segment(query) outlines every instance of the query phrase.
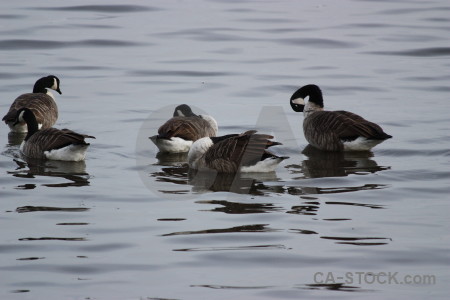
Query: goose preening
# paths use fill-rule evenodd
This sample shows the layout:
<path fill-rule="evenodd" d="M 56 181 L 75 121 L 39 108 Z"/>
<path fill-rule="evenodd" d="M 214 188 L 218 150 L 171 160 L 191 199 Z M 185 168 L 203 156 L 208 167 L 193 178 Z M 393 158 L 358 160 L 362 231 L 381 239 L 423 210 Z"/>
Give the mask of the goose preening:
<path fill-rule="evenodd" d="M 62 129 L 50 128 L 39 130 L 37 121 L 32 110 L 26 108 L 22 108 L 17 111 L 16 122 L 22 122 L 26 123 L 28 131 L 26 136 L 20 147 L 21 152 L 27 157 L 32 158 L 71 161 L 81 161 L 85 159 L 86 151 L 90 144 L 85 142 L 85 138 L 96 138 L 94 137 L 77 133 L 68 129 Z"/>
<path fill-rule="evenodd" d="M 58 109 L 53 95 L 48 89 L 54 90 L 60 94 L 62 94 L 60 88 L 60 81 L 56 76 L 51 75 L 41 78 L 35 83 L 32 93 L 23 94 L 17 97 L 11 105 L 9 110 L 2 120 L 9 126 L 11 131 L 16 132 L 27 132 L 27 125 L 23 122 L 16 123 L 17 111 L 23 108 L 27 108 L 31 110 L 35 116 L 39 129 L 43 129 L 52 127 L 58 118 Z"/>
<path fill-rule="evenodd" d="M 304 113 L 303 129 L 306 140 L 313 146 L 319 149 L 329 151 L 367 151 L 387 139 L 392 138 L 392 136 L 385 133 L 379 125 L 368 121 L 360 116 L 347 111 L 324 111 L 323 98 L 322 93 L 319 87 L 311 84 L 302 87 L 295 92 L 290 99 L 290 105 L 294 111 Z M 304 99 L 309 96 L 309 100 L 305 103 Z"/>
<path fill-rule="evenodd" d="M 188 152 L 193 142 L 204 137 L 213 137 L 217 135 L 218 129 L 217 122 L 211 116 L 205 115 L 195 115 L 187 104 L 183 104 L 176 107 L 172 118 L 163 124 L 158 130 L 158 135 L 149 137 L 161 152 L 176 153 Z"/>
<path fill-rule="evenodd" d="M 241 134 L 232 134 L 219 137 L 204 137 L 194 142 L 188 154 L 188 162 L 191 169 L 204 170 L 213 169 L 220 173 L 233 173 L 238 171 L 245 172 L 273 172 L 279 163 L 289 157 L 284 157 L 278 156 L 267 150 L 270 146 L 281 145 L 281 143 L 270 141 L 274 137 L 266 134 L 256 134 L 255 129 Z"/>

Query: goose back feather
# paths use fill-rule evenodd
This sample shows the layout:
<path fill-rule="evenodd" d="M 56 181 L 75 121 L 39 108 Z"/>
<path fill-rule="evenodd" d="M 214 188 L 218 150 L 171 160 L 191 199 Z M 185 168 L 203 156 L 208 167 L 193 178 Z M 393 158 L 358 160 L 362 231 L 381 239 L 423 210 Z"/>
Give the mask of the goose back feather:
<path fill-rule="evenodd" d="M 188 155 L 188 161 L 190 166 L 194 169 L 212 169 L 222 173 L 233 173 L 238 171 L 249 172 L 263 172 L 274 171 L 275 167 L 283 160 L 287 158 L 278 156 L 267 150 L 270 146 L 281 145 L 281 143 L 271 141 L 273 136 L 265 134 L 256 134 L 256 131 L 252 130 L 239 134 L 235 134 L 219 137 L 206 137 L 199 140 L 194 143 Z"/>
<path fill-rule="evenodd" d="M 21 149 L 22 153 L 26 156 L 32 158 L 62 160 L 72 160 L 79 161 L 85 159 L 85 153 L 87 148 L 90 144 L 85 142 L 85 138 L 95 138 L 92 136 L 80 134 L 68 129 L 63 129 L 49 128 L 38 131 L 22 144 Z M 74 151 L 74 154 L 69 154 Z"/>
<path fill-rule="evenodd" d="M 18 96 L 11 105 L 9 110 L 2 119 L 10 128 L 11 131 L 16 132 L 27 132 L 27 125 L 23 122 L 16 123 L 17 112 L 22 108 L 27 108 L 32 111 L 38 123 L 39 128 L 43 129 L 52 127 L 55 123 L 58 117 L 58 110 L 57 105 L 51 92 L 46 88 L 54 90 L 61 94 L 59 79 L 56 76 L 50 75 L 37 80 L 33 89 L 33 93 L 28 93 Z"/>
<path fill-rule="evenodd" d="M 294 110 L 299 112 L 303 111 L 304 115 L 303 129 L 306 140 L 313 146 L 319 149 L 329 151 L 367 151 L 383 141 L 393 136 L 386 134 L 380 126 L 374 123 L 369 121 L 358 115 L 347 111 L 327 111 L 323 110 L 323 99 L 320 89 L 314 85 L 308 85 L 298 90 L 291 98 L 291 105 Z M 303 99 L 307 96 L 311 97 L 306 104 Z"/>
<path fill-rule="evenodd" d="M 211 116 L 205 115 L 198 115 L 194 114 L 189 106 L 185 104 L 175 107 L 174 116 L 163 124 L 158 130 L 158 135 L 150 137 L 161 152 L 176 153 L 188 152 L 193 142 L 204 137 L 212 137 L 216 136 L 218 131 L 217 122 Z"/>
<path fill-rule="evenodd" d="M 201 138 L 206 136 L 210 137 L 216 135 L 216 130 L 212 127 L 208 121 L 199 116 L 183 117 L 176 116 L 170 119 L 165 123 L 158 129 L 158 138 L 167 139 L 174 137 L 178 137 L 186 140 L 195 141 Z"/>
<path fill-rule="evenodd" d="M 21 152 L 26 156 L 30 158 L 59 160 L 76 161 L 84 160 L 87 148 L 90 144 L 85 142 L 85 138 L 96 138 L 89 135 L 80 134 L 68 129 L 62 129 L 50 128 L 38 130 L 37 122 L 32 111 L 27 108 L 22 108 L 17 113 L 17 121 L 22 121 L 26 122 L 28 129 L 28 133 L 20 147 Z"/>

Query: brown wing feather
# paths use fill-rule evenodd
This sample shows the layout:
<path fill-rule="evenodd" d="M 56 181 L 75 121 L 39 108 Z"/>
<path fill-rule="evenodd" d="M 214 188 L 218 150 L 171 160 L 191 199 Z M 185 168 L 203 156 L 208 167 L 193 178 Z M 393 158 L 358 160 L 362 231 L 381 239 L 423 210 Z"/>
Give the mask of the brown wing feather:
<path fill-rule="evenodd" d="M 333 133 L 339 137 L 342 138 L 357 136 L 362 136 L 368 138 L 379 138 L 385 135 L 381 127 L 374 123 L 370 122 L 355 114 L 344 111 L 321 111 L 315 113 L 308 118 L 307 122 L 310 128 L 312 128 L 320 134 L 324 135 Z"/>
<path fill-rule="evenodd" d="M 256 131 L 252 130 L 253 131 L 248 131 L 237 136 L 234 136 L 214 144 L 205 155 L 205 161 L 209 168 L 218 170 L 220 172 L 236 172 L 241 165 L 246 166 L 254 164 L 260 161 L 266 149 L 271 146 L 279 144 L 268 140 L 273 138 L 273 136 L 264 134 L 256 134 Z"/>
<path fill-rule="evenodd" d="M 49 128 L 54 125 L 58 117 L 58 111 L 57 106 L 53 98 L 46 94 L 40 93 L 28 93 L 20 96 L 12 103 L 8 112 L 2 119 L 5 123 L 14 122 L 17 114 L 17 111 L 25 107 L 30 109 L 34 114 L 38 123 L 42 125 L 42 129 Z"/>
<path fill-rule="evenodd" d="M 373 139 L 383 139 L 387 138 L 387 134 L 384 132 L 380 126 L 372 122 L 368 121 L 360 116 L 350 112 L 344 111 L 335 111 L 340 116 L 340 120 L 345 126 L 341 132 L 339 132 L 339 137 L 343 138 L 350 137 L 357 135 Z"/>
<path fill-rule="evenodd" d="M 158 138 L 165 138 L 169 139 L 173 137 L 178 137 L 182 138 L 186 140 L 190 140 L 195 141 L 203 137 L 207 137 L 215 136 L 215 131 L 207 121 L 197 116 L 192 117 L 174 117 L 170 119 L 158 129 Z"/>
<path fill-rule="evenodd" d="M 23 151 L 27 156 L 32 157 L 38 158 L 43 157 L 43 152 L 55 149 L 59 149 L 72 144 L 77 145 L 90 145 L 85 142 L 85 138 L 95 138 L 95 137 L 87 135 L 80 134 L 75 132 L 68 129 L 64 129 L 60 130 L 55 128 L 48 128 L 37 132 L 30 137 L 24 147 Z"/>
<path fill-rule="evenodd" d="M 360 116 L 350 112 L 344 111 L 318 111 L 305 118 L 303 127 L 305 136 L 310 144 L 320 149 L 332 151 L 342 150 L 343 146 L 341 140 L 358 138 L 356 137 L 360 136 L 372 139 L 385 139 L 389 137 L 378 125 L 368 121 Z"/>

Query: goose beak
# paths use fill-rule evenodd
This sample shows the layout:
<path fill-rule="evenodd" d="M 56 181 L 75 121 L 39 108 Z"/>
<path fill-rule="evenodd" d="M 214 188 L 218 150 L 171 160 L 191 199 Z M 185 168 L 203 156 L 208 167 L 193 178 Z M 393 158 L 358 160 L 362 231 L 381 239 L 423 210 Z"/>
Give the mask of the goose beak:
<path fill-rule="evenodd" d="M 56 92 L 59 92 L 57 93 L 62 94 L 61 90 L 58 88 L 57 87 Z"/>

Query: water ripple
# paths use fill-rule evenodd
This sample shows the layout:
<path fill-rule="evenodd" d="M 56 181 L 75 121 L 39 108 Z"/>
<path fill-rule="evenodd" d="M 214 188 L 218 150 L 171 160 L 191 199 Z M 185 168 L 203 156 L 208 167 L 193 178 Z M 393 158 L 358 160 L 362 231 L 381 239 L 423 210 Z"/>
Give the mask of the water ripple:
<path fill-rule="evenodd" d="M 316 47 L 323 48 L 335 49 L 337 48 L 341 49 L 348 48 L 356 48 L 362 46 L 360 43 L 352 42 L 347 42 L 328 39 L 316 38 L 288 38 L 284 39 L 279 39 L 278 41 L 284 44 L 288 44 L 292 45 L 303 46 L 313 48 L 318 48 Z"/>
<path fill-rule="evenodd" d="M 86 11 L 91 12 L 116 13 L 142 12 L 149 11 L 154 11 L 161 10 L 158 8 L 145 6 L 135 5 L 81 5 L 77 6 L 57 7 L 33 7 L 29 9 L 36 10 L 44 10 L 65 11 L 69 11 L 82 12 Z"/>
<path fill-rule="evenodd" d="M 189 231 L 175 232 L 161 235 L 164 236 L 175 236 L 182 235 L 205 234 L 227 233 L 248 232 L 269 232 L 276 231 L 275 229 L 269 228 L 267 224 L 256 224 L 252 225 L 246 225 L 238 226 L 230 228 L 212 229 L 209 229 L 197 231 Z"/>
<path fill-rule="evenodd" d="M 140 76 L 145 77 L 158 76 L 156 77 L 167 76 L 172 76 L 193 77 L 208 77 L 225 76 L 229 76 L 236 75 L 235 73 L 227 72 L 204 71 L 179 70 L 137 70 L 133 71 L 129 71 L 130 75 Z"/>
<path fill-rule="evenodd" d="M 431 48 L 414 49 L 410 50 L 398 51 L 379 51 L 365 52 L 369 54 L 382 55 L 388 55 L 403 56 L 424 57 L 448 56 L 450 55 L 450 47 L 429 47 Z"/>
<path fill-rule="evenodd" d="M 1 14 L 0 17 L 0 19 L 7 19 L 11 20 L 14 19 L 18 19 L 25 18 L 25 16 L 21 15 L 5 14 Z"/>
<path fill-rule="evenodd" d="M 19 39 L 12 39 L 10 40 L 4 40 L 0 41 L 0 50 L 25 50 L 48 49 L 71 48 L 95 47 L 93 48 L 104 47 L 123 47 L 138 46 L 143 44 L 139 42 L 132 42 L 120 40 L 98 39 L 91 39 L 76 41 L 69 41 L 61 42 L 63 41 L 41 40 Z"/>
<path fill-rule="evenodd" d="M 82 208 L 80 207 L 70 208 L 52 207 L 36 206 L 22 206 L 24 207 L 19 207 L 15 210 L 19 213 L 31 212 L 44 211 L 52 211 L 71 212 L 83 212 L 89 210 L 89 208 Z"/>

